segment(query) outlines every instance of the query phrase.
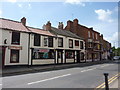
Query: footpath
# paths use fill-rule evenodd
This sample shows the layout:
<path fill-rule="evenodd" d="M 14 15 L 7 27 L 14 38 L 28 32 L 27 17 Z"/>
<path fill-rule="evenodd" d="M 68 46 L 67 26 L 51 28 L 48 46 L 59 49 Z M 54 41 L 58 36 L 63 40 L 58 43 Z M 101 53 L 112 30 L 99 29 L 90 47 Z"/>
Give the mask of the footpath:
<path fill-rule="evenodd" d="M 1 72 L 0 70 L 0 75 L 2 75 L 2 77 L 7 76 L 17 75 L 31 73 L 40 72 L 54 70 L 63 69 L 77 67 L 92 66 L 90 65 L 100 64 L 114 62 L 110 60 L 104 60 L 102 61 L 88 62 L 80 63 L 66 64 L 61 64 L 59 65 L 55 64 L 57 65 L 53 65 L 39 66 L 41 65 L 37 66 L 12 66 L 3 68 Z"/>

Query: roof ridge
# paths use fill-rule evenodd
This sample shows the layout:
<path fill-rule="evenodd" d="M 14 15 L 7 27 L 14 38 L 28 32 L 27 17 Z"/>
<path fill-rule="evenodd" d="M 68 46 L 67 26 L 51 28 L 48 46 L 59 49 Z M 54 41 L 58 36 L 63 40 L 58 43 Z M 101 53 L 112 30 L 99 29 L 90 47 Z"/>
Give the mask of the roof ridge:
<path fill-rule="evenodd" d="M 34 29 L 38 29 L 42 31 L 48 31 L 43 29 L 42 29 L 29 26 L 25 26 L 29 29 L 30 28 Z"/>
<path fill-rule="evenodd" d="M 18 21 L 13 20 L 4 18 L 0 18 L 1 19 L 14 22 L 20 23 L 22 22 Z"/>

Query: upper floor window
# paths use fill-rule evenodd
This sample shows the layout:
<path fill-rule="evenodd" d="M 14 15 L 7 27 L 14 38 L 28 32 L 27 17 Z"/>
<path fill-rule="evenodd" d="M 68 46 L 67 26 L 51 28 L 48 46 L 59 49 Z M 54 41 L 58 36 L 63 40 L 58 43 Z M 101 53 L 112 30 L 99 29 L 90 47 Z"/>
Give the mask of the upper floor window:
<path fill-rule="evenodd" d="M 58 38 L 58 47 L 63 47 L 63 38 Z"/>
<path fill-rule="evenodd" d="M 53 37 L 48 37 L 48 47 L 53 47 Z"/>
<path fill-rule="evenodd" d="M 12 42 L 10 43 L 20 45 L 20 33 L 18 32 L 12 32 Z"/>
<path fill-rule="evenodd" d="M 83 49 L 84 47 L 83 41 L 80 41 L 80 49 Z"/>
<path fill-rule="evenodd" d="M 90 37 L 90 31 L 88 31 L 88 37 Z"/>
<path fill-rule="evenodd" d="M 48 37 L 44 37 L 44 46 L 48 46 Z"/>
<path fill-rule="evenodd" d="M 91 47 L 93 46 L 91 42 L 89 42 L 88 45 L 89 48 L 93 48 Z"/>
<path fill-rule="evenodd" d="M 40 35 L 38 34 L 34 34 L 34 46 L 40 46 Z"/>
<path fill-rule="evenodd" d="M 77 40 L 75 40 L 75 46 L 79 46 L 79 41 Z"/>
<path fill-rule="evenodd" d="M 69 39 L 69 48 L 73 48 L 73 40 L 71 39 Z"/>

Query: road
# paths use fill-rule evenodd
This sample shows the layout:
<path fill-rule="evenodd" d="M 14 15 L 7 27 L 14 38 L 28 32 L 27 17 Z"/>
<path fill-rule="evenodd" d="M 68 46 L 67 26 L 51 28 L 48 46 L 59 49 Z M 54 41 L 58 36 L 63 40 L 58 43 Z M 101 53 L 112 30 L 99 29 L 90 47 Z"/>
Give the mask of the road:
<path fill-rule="evenodd" d="M 0 85 L 3 88 L 95 88 L 100 85 L 104 82 L 104 77 L 103 73 L 109 73 L 109 78 L 113 77 L 114 75 L 118 74 L 118 62 L 113 62 L 115 63 L 108 63 L 95 65 L 82 67 L 77 67 L 66 69 L 51 71 L 50 71 L 35 73 L 21 75 L 11 76 L 3 77 L 2 79 L 2 83 Z"/>

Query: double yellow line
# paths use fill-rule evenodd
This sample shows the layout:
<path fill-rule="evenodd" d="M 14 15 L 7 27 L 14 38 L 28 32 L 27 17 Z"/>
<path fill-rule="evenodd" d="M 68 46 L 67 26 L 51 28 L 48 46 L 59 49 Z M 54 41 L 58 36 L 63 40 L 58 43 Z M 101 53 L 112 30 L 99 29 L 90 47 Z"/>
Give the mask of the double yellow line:
<path fill-rule="evenodd" d="M 108 80 L 108 84 L 110 84 L 117 79 L 120 75 L 120 73 L 119 73 L 115 75 Z M 105 88 L 105 82 L 95 88 L 94 90 L 99 90 L 97 89 Z"/>

